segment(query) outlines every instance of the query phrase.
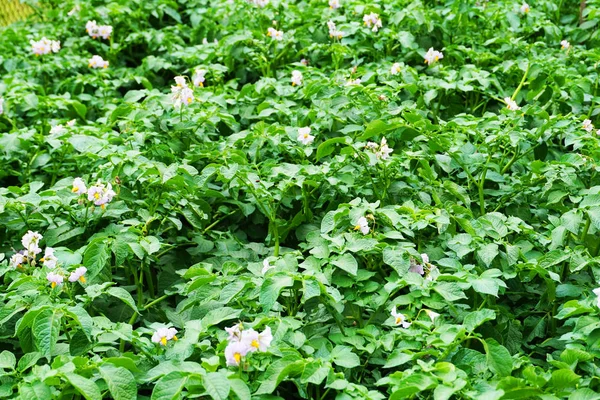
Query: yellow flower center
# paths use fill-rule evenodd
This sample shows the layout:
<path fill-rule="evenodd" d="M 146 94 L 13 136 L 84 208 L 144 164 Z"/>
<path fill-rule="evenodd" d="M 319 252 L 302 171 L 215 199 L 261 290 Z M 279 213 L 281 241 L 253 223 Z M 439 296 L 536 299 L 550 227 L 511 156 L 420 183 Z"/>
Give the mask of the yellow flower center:
<path fill-rule="evenodd" d="M 239 353 L 234 353 L 234 355 L 233 356 L 236 362 L 237 363 L 239 364 L 241 360 L 241 354 Z"/>
<path fill-rule="evenodd" d="M 260 346 L 259 342 L 257 340 L 253 340 L 251 343 L 251 346 L 257 348 L 257 350 Z"/>
<path fill-rule="evenodd" d="M 173 340 L 176 341 L 178 340 L 177 336 L 173 336 Z"/>
<path fill-rule="evenodd" d="M 401 323 L 402 323 L 402 318 L 400 317 L 396 317 L 395 324 L 396 322 L 396 326 L 397 325 Z"/>
<path fill-rule="evenodd" d="M 164 346 L 166 346 L 167 342 L 167 338 L 166 337 L 162 337 L 160 340 L 160 343 Z"/>
<path fill-rule="evenodd" d="M 354 230 L 360 230 L 361 229 L 360 225 L 356 225 L 354 228 Z"/>
<path fill-rule="evenodd" d="M 79 281 L 82 283 L 86 283 L 86 280 L 84 276 L 83 275 L 79 277 Z"/>
<path fill-rule="evenodd" d="M 55 283 L 57 282 L 52 282 L 51 284 L 51 288 L 55 288 L 57 284 Z"/>
<path fill-rule="evenodd" d="M 74 186 L 72 189 L 72 192 L 75 193 L 79 191 L 79 187 Z"/>
<path fill-rule="evenodd" d="M 95 199 L 99 199 L 100 197 L 99 193 L 95 193 L 94 196 Z"/>

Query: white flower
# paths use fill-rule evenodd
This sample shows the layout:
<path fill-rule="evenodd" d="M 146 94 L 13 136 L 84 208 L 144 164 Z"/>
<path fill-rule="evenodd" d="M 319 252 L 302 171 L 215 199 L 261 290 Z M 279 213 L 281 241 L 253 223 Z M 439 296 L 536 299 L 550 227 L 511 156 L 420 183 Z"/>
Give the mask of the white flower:
<path fill-rule="evenodd" d="M 400 325 L 404 328 L 407 328 L 412 324 L 406 321 L 406 317 L 402 314 L 397 312 L 396 306 L 394 306 L 391 312 L 392 317 L 394 317 L 394 322 L 396 326 Z"/>
<path fill-rule="evenodd" d="M 73 127 L 75 125 L 76 121 L 76 119 L 73 119 L 71 120 L 66 123 L 68 127 Z"/>
<path fill-rule="evenodd" d="M 85 194 L 87 192 L 87 188 L 85 182 L 80 178 L 78 177 L 74 179 L 72 186 L 72 193 L 75 193 L 81 195 L 81 194 Z"/>
<path fill-rule="evenodd" d="M 266 352 L 273 339 L 270 327 L 266 327 L 264 331 L 260 334 L 253 329 L 243 331 L 242 334 L 241 342 L 247 346 L 249 352 L 253 352 L 258 350 L 262 352 Z"/>
<path fill-rule="evenodd" d="M 81 9 L 79 5 L 76 5 L 74 8 L 69 11 L 67 15 L 70 16 L 72 16 L 80 11 Z"/>
<path fill-rule="evenodd" d="M 0 115 L 4 113 L 3 102 L 4 104 L 4 98 L 1 98 L 0 96 Z"/>
<path fill-rule="evenodd" d="M 151 339 L 153 343 L 159 343 L 166 347 L 167 341 L 172 340 L 178 340 L 176 335 L 178 331 L 174 328 L 163 327 L 156 330 L 153 335 Z"/>
<path fill-rule="evenodd" d="M 187 88 L 188 86 L 186 80 L 184 76 L 177 76 L 173 78 L 175 79 L 176 85 L 175 87 L 179 89 Z M 172 85 L 172 89 L 173 91 L 173 87 Z"/>
<path fill-rule="evenodd" d="M 365 147 L 369 149 L 374 150 L 378 148 L 380 146 L 377 143 L 368 141 Z"/>
<path fill-rule="evenodd" d="M 94 55 L 88 62 L 88 66 L 91 68 L 108 68 L 109 64 L 109 62 L 104 60 L 103 59 L 102 57 L 98 55 Z"/>
<path fill-rule="evenodd" d="M 591 132 L 594 128 L 594 127 L 590 119 L 585 119 L 582 126 L 584 130 L 588 131 L 586 132 Z"/>
<path fill-rule="evenodd" d="M 9 263 L 11 267 L 15 268 L 19 267 L 24 263 L 26 262 L 26 258 L 24 254 L 20 253 L 16 253 L 10 258 L 10 262 Z"/>
<path fill-rule="evenodd" d="M 359 218 L 355 226 L 354 225 L 354 230 L 360 230 L 363 235 L 365 235 L 369 233 L 370 232 L 370 228 L 369 228 L 367 219 L 364 216 Z"/>
<path fill-rule="evenodd" d="M 271 37 L 272 39 L 280 41 L 283 40 L 283 31 L 279 31 L 271 27 L 269 27 L 267 32 L 267 36 Z"/>
<path fill-rule="evenodd" d="M 396 75 L 401 72 L 401 67 L 400 63 L 394 63 L 391 68 L 390 72 L 392 75 Z"/>
<path fill-rule="evenodd" d="M 307 59 L 303 58 L 304 59 L 301 59 L 300 63 L 305 66 L 308 66 L 309 63 Z"/>
<path fill-rule="evenodd" d="M 227 340 L 230 342 L 237 342 L 241 341 L 243 326 L 241 322 L 229 328 L 225 328 L 225 329 L 228 334 L 229 335 Z"/>
<path fill-rule="evenodd" d="M 330 19 L 327 23 L 327 24 L 329 31 L 330 38 L 335 38 L 340 39 L 344 36 L 344 32 L 338 30 L 335 23 L 331 20 Z"/>
<path fill-rule="evenodd" d="M 431 47 L 427 52 L 424 58 L 426 64 L 431 65 L 436 62 L 440 60 L 444 57 L 442 52 L 435 50 Z"/>
<path fill-rule="evenodd" d="M 303 76 L 301 72 L 297 70 L 293 70 L 291 80 L 292 86 L 299 86 L 302 84 Z"/>
<path fill-rule="evenodd" d="M 363 16 L 363 20 L 365 25 L 369 28 L 373 28 L 372 29 L 373 32 L 377 32 L 379 28 L 383 27 L 382 26 L 382 22 L 378 14 L 372 12 L 369 14 L 367 14 Z"/>
<path fill-rule="evenodd" d="M 263 262 L 263 267 L 261 271 L 261 272 L 264 276 L 268 270 L 275 268 L 275 265 L 271 265 L 268 259 L 265 259 Z"/>
<path fill-rule="evenodd" d="M 188 106 L 192 103 L 194 99 L 193 91 L 190 87 L 186 87 L 182 89 L 177 93 L 173 95 L 174 107 L 176 108 L 180 108 L 182 104 L 186 106 Z"/>
<path fill-rule="evenodd" d="M 315 136 L 311 135 L 311 128 L 309 127 L 303 127 L 298 129 L 298 138 L 297 138 L 303 145 L 307 145 L 311 144 L 314 140 Z"/>
<path fill-rule="evenodd" d="M 49 247 L 48 246 L 45 250 L 44 257 L 39 260 L 43 262 L 44 266 L 49 267 L 47 268 L 53 269 L 56 267 L 58 260 L 54 255 L 54 249 Z"/>
<path fill-rule="evenodd" d="M 83 275 L 87 272 L 87 268 L 83 267 L 79 267 L 76 269 L 70 274 L 69 279 L 68 277 L 69 282 L 75 282 L 79 280 L 82 283 L 86 283 L 86 279 Z"/>
<path fill-rule="evenodd" d="M 29 230 L 22 238 L 21 242 L 23 246 L 27 251 L 31 257 L 38 254 L 42 251 L 39 247 L 39 242 L 42 240 L 43 236 L 37 232 L 32 232 L 34 231 Z"/>
<path fill-rule="evenodd" d="M 352 80 L 354 79 L 349 78 L 346 82 L 345 86 L 354 86 L 359 85 L 361 84 L 361 80 L 359 78 Z"/>
<path fill-rule="evenodd" d="M 593 292 L 597 297 L 597 306 L 600 307 L 600 288 L 596 288 L 598 289 L 594 289 Z"/>
<path fill-rule="evenodd" d="M 193 79 L 193 82 L 194 86 L 198 87 L 204 87 L 205 77 L 205 73 L 206 75 L 207 71 L 202 69 L 197 69 L 199 70 L 196 70 L 194 75 L 192 79 Z"/>
<path fill-rule="evenodd" d="M 64 279 L 62 275 L 53 272 L 49 272 L 46 276 L 47 280 L 51 283 L 51 287 L 54 288 L 58 285 L 62 284 L 63 280 Z"/>
<path fill-rule="evenodd" d="M 387 144 L 387 140 L 384 138 L 382 138 L 381 143 L 379 150 L 375 153 L 377 158 L 383 160 L 388 160 L 390 155 L 393 151 L 393 149 L 389 148 Z"/>
<path fill-rule="evenodd" d="M 241 362 L 242 357 L 246 356 L 250 349 L 247 345 L 241 342 L 232 342 L 227 345 L 225 351 L 225 355 L 227 366 L 239 366 Z"/>
<path fill-rule="evenodd" d="M 427 264 L 427 265 L 429 269 L 427 274 L 425 278 L 426 281 L 435 281 L 440 274 L 439 270 L 436 266 L 431 264 Z"/>
<path fill-rule="evenodd" d="M 262 8 L 264 8 L 267 4 L 268 6 L 269 1 L 270 0 L 255 0 L 254 3 L 258 6 Z"/>
<path fill-rule="evenodd" d="M 53 135 L 57 134 L 61 134 L 66 132 L 66 128 L 62 125 L 61 124 L 54 126 L 51 128 L 49 133 Z"/>
<path fill-rule="evenodd" d="M 423 253 L 422 252 L 421 257 L 423 264 L 429 264 L 429 258 L 427 254 Z"/>
<path fill-rule="evenodd" d="M 93 201 L 96 206 L 100 206 L 104 209 L 106 204 L 110 202 L 116 194 L 112 189 L 112 185 L 108 182 L 105 186 L 99 179 L 96 184 L 90 187 L 87 192 L 88 198 L 89 201 Z"/>
<path fill-rule="evenodd" d="M 424 310 L 428 317 L 431 319 L 432 323 L 434 323 L 436 318 L 440 316 L 440 314 L 435 312 L 431 310 L 426 309 Z"/>
<path fill-rule="evenodd" d="M 90 36 L 95 39 L 98 35 L 98 26 L 96 22 L 97 21 L 88 21 L 86 24 L 86 31 L 89 35 Z"/>
<path fill-rule="evenodd" d="M 329 0 L 329 6 L 331 9 L 335 9 L 340 8 L 340 0 Z"/>
<path fill-rule="evenodd" d="M 51 52 L 57 53 L 60 49 L 60 41 L 56 41 L 48 39 L 44 37 L 39 41 L 35 41 L 31 40 L 30 43 L 32 47 L 32 51 L 36 56 L 48 54 Z"/>
<path fill-rule="evenodd" d="M 509 97 L 507 97 L 503 99 L 507 105 L 507 108 L 512 111 L 519 110 L 522 108 L 518 106 L 516 102 Z"/>
<path fill-rule="evenodd" d="M 571 45 L 570 44 L 567 40 L 563 40 L 559 43 L 561 44 L 561 49 L 569 49 Z"/>
<path fill-rule="evenodd" d="M 520 9 L 521 13 L 526 14 L 530 12 L 530 6 L 526 3 L 525 2 L 521 5 Z"/>
<path fill-rule="evenodd" d="M 109 25 L 101 25 L 103 26 L 98 26 L 97 32 L 99 36 L 106 40 L 108 40 L 110 37 L 112 33 L 113 29 L 113 27 Z"/>

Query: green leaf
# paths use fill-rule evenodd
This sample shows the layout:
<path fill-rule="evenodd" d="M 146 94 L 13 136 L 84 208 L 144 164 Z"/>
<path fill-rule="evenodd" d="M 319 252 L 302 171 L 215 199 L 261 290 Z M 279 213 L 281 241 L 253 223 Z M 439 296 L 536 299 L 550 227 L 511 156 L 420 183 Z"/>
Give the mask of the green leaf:
<path fill-rule="evenodd" d="M 230 390 L 230 383 L 226 376 L 222 373 L 218 372 L 209 372 L 203 379 L 203 384 L 207 393 L 215 400 L 227 400 Z"/>
<path fill-rule="evenodd" d="M 511 374 L 513 367 L 513 360 L 508 350 L 494 339 L 489 338 L 482 342 L 485 349 L 488 368 L 493 372 L 501 376 L 507 376 Z"/>
<path fill-rule="evenodd" d="M 156 383 L 151 396 L 151 400 L 175 400 L 181 398 L 181 393 L 187 383 L 189 377 L 187 373 L 177 371 L 173 371 L 164 376 L 159 380 Z"/>
<path fill-rule="evenodd" d="M 129 292 L 122 288 L 113 286 L 107 289 L 106 293 L 112 296 L 121 300 L 134 311 L 139 314 L 137 307 L 133 298 Z"/>
<path fill-rule="evenodd" d="M 486 267 L 489 267 L 494 259 L 499 253 L 498 246 L 497 244 L 487 244 L 479 249 L 477 252 L 477 255 L 481 261 L 485 264 Z"/>
<path fill-rule="evenodd" d="M 397 272 L 400 277 L 403 277 L 407 273 L 410 268 L 410 257 L 408 253 L 390 247 L 386 247 L 383 251 L 383 262 L 393 268 Z"/>
<path fill-rule="evenodd" d="M 0 369 L 14 369 L 16 364 L 16 358 L 14 354 L 6 350 L 5 350 L 0 353 Z"/>
<path fill-rule="evenodd" d="M 62 376 L 87 400 L 101 400 L 102 396 L 100 390 L 95 382 L 76 374 L 72 373 L 64 373 Z"/>
<path fill-rule="evenodd" d="M 105 242 L 105 239 L 97 239 L 91 242 L 87 247 L 84 253 L 83 263 L 87 269 L 88 280 L 91 280 L 97 276 L 106 266 L 110 258 L 110 249 Z"/>
<path fill-rule="evenodd" d="M 335 144 L 342 143 L 346 143 L 347 137 L 336 137 L 327 140 L 319 145 L 317 149 L 316 156 L 316 160 L 318 161 L 322 158 L 328 156 L 333 153 L 335 148 Z"/>
<path fill-rule="evenodd" d="M 52 309 L 46 309 L 37 315 L 32 327 L 32 331 L 36 346 L 38 350 L 41 354 L 49 359 L 54 351 L 58 339 L 61 323 L 61 319 L 62 315 L 57 311 Z"/>
<path fill-rule="evenodd" d="M 310 299 L 321 295 L 321 289 L 319 283 L 313 277 L 309 277 L 305 276 L 302 281 L 303 285 L 303 295 L 301 301 L 303 304 Z"/>
<path fill-rule="evenodd" d="M 479 326 L 485 322 L 491 320 L 493 320 L 497 317 L 494 311 L 490 309 L 483 309 L 468 313 L 464 319 L 463 323 L 468 331 L 471 332 L 475 330 Z"/>
<path fill-rule="evenodd" d="M 360 365 L 360 360 L 358 356 L 354 353 L 353 353 L 351 348 L 347 346 L 336 346 L 332 351 L 330 355 L 332 362 L 337 365 L 346 368 L 352 368 L 356 367 Z"/>
<path fill-rule="evenodd" d="M 78 101 L 73 101 L 71 104 L 76 112 L 81 118 L 85 120 L 87 112 L 87 107 L 83 104 Z"/>
<path fill-rule="evenodd" d="M 263 308 L 263 312 L 268 312 L 273 306 L 277 300 L 283 288 L 293 286 L 293 280 L 290 276 L 284 275 L 272 275 L 264 281 L 261 287 L 259 297 L 259 301 Z"/>
<path fill-rule="evenodd" d="M 495 279 L 487 278 L 479 278 L 473 280 L 470 282 L 474 290 L 479 293 L 488 294 L 493 296 L 498 297 L 499 283 Z"/>
<path fill-rule="evenodd" d="M 394 122 L 390 123 L 380 120 L 375 120 L 368 123 L 364 133 L 360 136 L 358 140 L 363 141 L 368 139 L 374 136 L 378 135 L 397 129 L 401 127 L 407 127 L 403 122 Z"/>
<path fill-rule="evenodd" d="M 265 372 L 260 377 L 258 381 L 261 383 L 258 389 L 255 393 L 255 395 L 266 394 L 270 394 L 274 392 L 277 387 L 285 378 L 292 376 L 300 376 L 304 368 L 305 362 L 304 360 L 300 360 L 287 358 L 283 358 L 271 363 Z"/>
<path fill-rule="evenodd" d="M 570 369 L 563 368 L 552 372 L 552 376 L 550 380 L 550 384 L 558 391 L 562 391 L 564 389 L 572 387 L 577 387 L 581 377 Z"/>
<path fill-rule="evenodd" d="M 242 310 L 238 309 L 237 310 L 230 307 L 222 307 L 209 311 L 202 319 L 202 328 L 206 329 L 211 326 L 216 325 L 224 321 L 238 318 Z"/>
<path fill-rule="evenodd" d="M 345 271 L 351 275 L 356 276 L 358 269 L 358 264 L 355 258 L 351 254 L 347 253 L 333 260 L 330 263 Z"/>
<path fill-rule="evenodd" d="M 392 353 L 388 358 L 383 368 L 393 368 L 406 363 L 413 359 L 413 355 L 407 353 L 402 349 L 395 349 Z"/>
<path fill-rule="evenodd" d="M 250 390 L 247 385 L 243 380 L 236 378 L 230 378 L 229 381 L 231 387 L 231 391 L 241 400 L 251 400 L 251 394 Z"/>
<path fill-rule="evenodd" d="M 117 367 L 111 364 L 107 364 L 105 363 L 99 367 L 100 374 L 106 383 L 114 400 L 126 400 L 135 399 L 137 396 L 137 385 L 133 374 L 128 370 L 122 367 Z"/>
<path fill-rule="evenodd" d="M 453 282 L 438 282 L 433 286 L 433 290 L 440 294 L 445 300 L 452 302 L 463 298 L 467 298 L 463 291 L 457 283 Z"/>

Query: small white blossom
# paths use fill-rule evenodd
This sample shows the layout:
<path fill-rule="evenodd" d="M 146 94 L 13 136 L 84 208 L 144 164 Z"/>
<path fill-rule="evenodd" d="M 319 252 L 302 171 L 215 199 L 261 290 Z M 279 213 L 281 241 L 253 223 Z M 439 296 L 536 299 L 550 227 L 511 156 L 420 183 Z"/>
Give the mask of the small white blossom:
<path fill-rule="evenodd" d="M 569 49 L 571 47 L 570 43 L 566 40 L 562 40 L 560 43 L 561 45 L 561 49 Z"/>
<path fill-rule="evenodd" d="M 228 334 L 229 335 L 227 340 L 230 342 L 238 342 L 240 341 L 242 336 L 241 333 L 243 329 L 243 326 L 241 322 L 229 328 L 225 328 L 225 329 Z"/>
<path fill-rule="evenodd" d="M 399 63 L 394 63 L 391 68 L 390 72 L 392 75 L 396 75 L 400 73 L 401 69 L 401 64 Z"/>
<path fill-rule="evenodd" d="M 511 110 L 512 111 L 520 110 L 522 108 L 518 106 L 516 102 L 509 97 L 505 97 L 504 100 L 507 105 L 507 109 Z"/>
<path fill-rule="evenodd" d="M 98 36 L 99 36 L 104 39 L 107 40 L 109 39 L 112 33 L 113 29 L 113 27 L 108 25 L 103 25 L 98 27 Z"/>
<path fill-rule="evenodd" d="M 423 264 L 429 264 L 429 258 L 427 254 L 423 253 L 422 252 L 421 257 Z"/>
<path fill-rule="evenodd" d="M 76 269 L 70 274 L 69 279 L 68 277 L 69 282 L 75 282 L 79 280 L 82 283 L 86 283 L 85 273 L 87 272 L 87 268 L 83 267 L 79 267 Z"/>
<path fill-rule="evenodd" d="M 81 195 L 81 194 L 85 194 L 87 192 L 87 188 L 85 182 L 80 178 L 78 177 L 74 179 L 72 186 L 72 193 L 75 193 Z"/>
<path fill-rule="evenodd" d="M 361 84 L 361 79 L 357 78 L 358 79 L 353 79 L 349 78 L 346 82 L 345 86 L 356 86 Z"/>
<path fill-rule="evenodd" d="M 267 36 L 268 36 L 275 40 L 279 41 L 283 40 L 283 31 L 280 31 L 275 29 L 271 27 L 269 27 L 267 32 Z"/>
<path fill-rule="evenodd" d="M 303 76 L 301 72 L 297 70 L 293 70 L 291 80 L 292 86 L 299 86 L 301 85 L 303 80 Z"/>
<path fill-rule="evenodd" d="M 273 339 L 270 327 L 266 327 L 264 331 L 260 334 L 253 329 L 242 331 L 241 342 L 247 346 L 249 352 L 259 351 L 264 352 L 268 349 Z"/>
<path fill-rule="evenodd" d="M 440 314 L 431 310 L 425 309 L 425 312 L 430 319 L 431 319 L 432 323 L 434 323 L 436 318 L 437 318 L 441 315 Z"/>
<path fill-rule="evenodd" d="M 336 9 L 340 8 L 340 0 L 329 0 L 329 7 L 332 9 Z"/>
<path fill-rule="evenodd" d="M 340 39 L 344 36 L 344 32 L 341 31 L 337 29 L 336 25 L 332 20 L 328 20 L 327 25 L 329 30 L 329 34 L 330 38 L 335 38 Z"/>
<path fill-rule="evenodd" d="M 175 79 L 176 85 L 175 87 L 179 89 L 187 88 L 188 87 L 186 79 L 184 76 L 177 76 L 173 78 Z M 173 86 L 172 87 L 173 89 Z"/>
<path fill-rule="evenodd" d="M 3 105 L 5 100 L 3 99 L 5 98 L 0 97 L 0 115 L 4 113 L 4 110 Z"/>
<path fill-rule="evenodd" d="M 585 119 L 582 126 L 584 130 L 588 131 L 586 132 L 591 132 L 594 128 L 594 127 L 591 120 L 589 119 Z"/>
<path fill-rule="evenodd" d="M 370 230 L 367 219 L 364 216 L 359 218 L 355 226 L 354 225 L 354 230 L 360 230 L 363 235 L 369 234 Z"/>
<path fill-rule="evenodd" d="M 38 254 L 42 251 L 38 244 L 42 240 L 43 236 L 37 232 L 32 232 L 34 231 L 29 230 L 22 238 L 21 242 L 23 246 L 27 251 L 30 257 L 33 257 Z"/>
<path fill-rule="evenodd" d="M 53 135 L 58 135 L 62 134 L 66 132 L 66 128 L 62 125 L 61 124 L 54 126 L 51 128 L 49 133 Z"/>
<path fill-rule="evenodd" d="M 68 127 L 73 127 L 76 123 L 76 119 L 73 119 L 71 120 L 66 123 Z"/>
<path fill-rule="evenodd" d="M 58 285 L 62 284 L 64 279 L 62 275 L 53 272 L 49 272 L 46 276 L 47 280 L 51 283 L 51 287 L 54 288 Z"/>
<path fill-rule="evenodd" d="M 396 306 L 394 306 L 391 312 L 392 317 L 394 318 L 394 322 L 397 326 L 401 325 L 405 329 L 411 326 L 411 323 L 410 323 L 406 321 L 406 317 L 402 314 L 397 312 Z"/>
<path fill-rule="evenodd" d="M 440 60 L 444 57 L 442 52 L 435 50 L 431 47 L 427 52 L 424 58 L 424 62 L 429 65 L 431 65 L 436 62 Z"/>
<path fill-rule="evenodd" d="M 105 186 L 99 179 L 96 184 L 90 187 L 87 192 L 88 200 L 94 202 L 94 205 L 100 206 L 104 209 L 106 204 L 110 202 L 116 194 L 112 189 L 112 185 L 108 182 Z"/>
<path fill-rule="evenodd" d="M 373 32 L 377 32 L 380 27 L 381 29 L 382 25 L 382 20 L 380 19 L 378 14 L 376 13 L 371 12 L 370 14 L 367 14 L 363 16 L 363 21 L 365 25 L 369 28 L 371 28 Z"/>
<path fill-rule="evenodd" d="M 303 145 L 307 145 L 311 144 L 314 140 L 315 136 L 311 135 L 311 128 L 309 127 L 303 127 L 298 129 L 298 138 L 297 138 Z"/>
<path fill-rule="evenodd" d="M 593 292 L 597 297 L 597 306 L 600 307 L 600 288 L 597 288 L 593 290 Z"/>
<path fill-rule="evenodd" d="M 80 12 L 81 8 L 79 5 L 77 5 L 66 14 L 71 17 L 71 16 L 75 15 L 75 14 Z"/>
<path fill-rule="evenodd" d="M 300 63 L 305 66 L 308 66 L 309 63 L 307 59 L 304 58 L 300 60 Z"/>
<path fill-rule="evenodd" d="M 375 153 L 377 158 L 382 160 L 386 160 L 389 159 L 390 155 L 393 151 L 387 144 L 387 140 L 384 138 L 382 138 L 381 143 L 379 147 L 379 150 Z"/>
<path fill-rule="evenodd" d="M 153 343 L 159 343 L 164 346 L 166 346 L 168 341 L 171 340 L 177 341 L 178 340 L 176 335 L 178 331 L 174 328 L 163 327 L 156 330 L 153 335 L 151 339 Z"/>
<path fill-rule="evenodd" d="M 109 62 L 104 60 L 101 56 L 97 55 L 94 55 L 88 62 L 88 67 L 93 68 L 108 68 L 109 64 Z"/>
<path fill-rule="evenodd" d="M 11 267 L 15 268 L 19 267 L 27 261 L 27 259 L 24 254 L 20 253 L 15 253 L 10 259 L 9 263 Z"/>
<path fill-rule="evenodd" d="M 57 53 L 60 49 L 60 42 L 58 41 L 50 40 L 44 37 L 39 41 L 31 40 L 30 43 L 32 47 L 32 51 L 36 56 L 48 54 L 52 52 Z"/>
<path fill-rule="evenodd" d="M 263 267 L 261 271 L 261 272 L 264 276 L 268 270 L 275 268 L 275 265 L 271 265 L 268 259 L 265 259 L 263 262 Z"/>
<path fill-rule="evenodd" d="M 227 366 L 239 366 L 243 357 L 245 357 L 250 350 L 250 349 L 245 343 L 239 342 L 232 342 L 227 345 L 225 351 L 225 355 Z"/>
<path fill-rule="evenodd" d="M 530 6 L 526 3 L 525 2 L 521 5 L 520 9 L 521 13 L 526 14 L 530 12 Z"/>
<path fill-rule="evenodd" d="M 192 79 L 193 81 L 194 86 L 199 87 L 204 87 L 205 77 L 205 73 L 206 75 L 207 71 L 202 69 L 197 69 L 199 70 L 196 70 L 194 75 Z"/>
<path fill-rule="evenodd" d="M 58 260 L 54 254 L 54 249 L 49 247 L 48 246 L 45 250 L 44 257 L 40 260 L 44 265 L 45 266 L 51 269 L 53 269 L 57 266 Z"/>
<path fill-rule="evenodd" d="M 108 25 L 97 25 L 96 21 L 88 21 L 86 24 L 86 30 L 90 37 L 94 39 L 100 37 L 106 40 L 110 38 L 113 30 L 112 26 Z"/>

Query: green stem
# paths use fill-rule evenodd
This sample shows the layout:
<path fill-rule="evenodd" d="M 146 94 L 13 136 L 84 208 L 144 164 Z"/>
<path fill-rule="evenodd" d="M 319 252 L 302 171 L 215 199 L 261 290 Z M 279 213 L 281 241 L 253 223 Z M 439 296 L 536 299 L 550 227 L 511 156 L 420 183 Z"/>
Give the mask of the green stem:
<path fill-rule="evenodd" d="M 528 63 L 524 74 L 518 86 L 511 97 L 512 100 L 515 100 L 516 97 L 520 91 L 524 84 L 529 72 L 531 65 L 531 63 Z"/>
<path fill-rule="evenodd" d="M 583 230 L 579 239 L 583 243 L 587 235 L 591 224 L 591 220 L 587 213 L 586 216 L 586 222 Z"/>

